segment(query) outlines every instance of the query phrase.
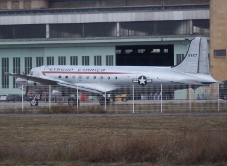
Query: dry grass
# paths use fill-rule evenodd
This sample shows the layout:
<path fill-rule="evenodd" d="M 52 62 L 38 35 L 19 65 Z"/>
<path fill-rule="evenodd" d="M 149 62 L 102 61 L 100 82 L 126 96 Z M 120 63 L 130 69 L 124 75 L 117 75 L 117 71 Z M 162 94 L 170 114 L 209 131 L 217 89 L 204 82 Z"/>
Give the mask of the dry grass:
<path fill-rule="evenodd" d="M 181 164 L 193 165 L 198 164 L 218 164 L 227 162 L 227 116 L 155 116 L 153 117 L 67 117 L 59 118 L 55 117 L 37 118 L 0 118 L 0 163 L 11 165 L 18 163 L 24 164 L 37 163 L 37 165 L 44 165 L 44 163 L 50 163 L 47 165 L 87 165 L 92 162 L 95 165 L 129 165 L 148 165 L 152 163 L 160 165 Z"/>
<path fill-rule="evenodd" d="M 38 109 L 38 113 L 51 114 L 68 113 L 106 113 L 106 110 L 105 112 L 104 107 L 98 105 L 92 106 L 88 106 L 78 107 L 78 110 L 76 106 L 70 106 L 63 104 L 57 104 L 59 105 L 52 106 L 50 109 L 46 107 L 40 107 L 42 108 Z"/>

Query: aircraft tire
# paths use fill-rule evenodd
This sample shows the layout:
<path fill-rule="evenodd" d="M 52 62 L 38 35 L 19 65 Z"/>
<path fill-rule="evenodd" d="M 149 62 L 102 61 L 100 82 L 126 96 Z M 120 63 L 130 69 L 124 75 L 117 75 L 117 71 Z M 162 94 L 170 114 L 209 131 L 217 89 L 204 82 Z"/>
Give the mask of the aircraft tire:
<path fill-rule="evenodd" d="M 68 105 L 75 105 L 75 101 L 71 100 L 68 100 Z"/>
<path fill-rule="evenodd" d="M 31 106 L 38 106 L 38 101 L 36 99 L 32 99 L 30 102 Z"/>

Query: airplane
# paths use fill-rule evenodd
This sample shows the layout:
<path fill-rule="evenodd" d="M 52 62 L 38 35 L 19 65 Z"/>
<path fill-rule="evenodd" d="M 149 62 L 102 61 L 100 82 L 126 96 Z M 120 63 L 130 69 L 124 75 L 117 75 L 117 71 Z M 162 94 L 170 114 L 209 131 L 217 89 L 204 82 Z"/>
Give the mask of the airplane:
<path fill-rule="evenodd" d="M 180 85 L 179 89 L 188 87 L 189 84 L 198 87 L 204 85 L 211 84 L 220 82 L 211 77 L 210 70 L 208 52 L 208 46 L 206 38 L 202 37 L 196 37 L 192 39 L 187 52 L 181 63 L 175 66 L 170 67 L 140 66 L 82 66 L 60 65 L 43 66 L 32 68 L 28 75 L 13 73 L 5 73 L 5 75 L 16 77 L 16 84 L 20 86 L 25 84 L 26 94 L 29 88 L 33 88 L 37 91 L 42 91 L 43 85 L 52 85 L 52 90 L 57 90 L 62 92 L 62 94 L 69 92 L 75 93 L 76 90 L 93 94 L 100 96 L 107 93 L 125 92 L 132 93 L 131 89 L 125 87 L 132 87 L 133 84 L 135 88 L 135 93 L 138 93 L 153 86 L 160 87 L 161 83 L 164 87 L 176 89 L 175 84 Z M 39 101 L 32 100 L 30 105 L 37 105 Z M 100 105 L 102 101 L 107 99 L 100 97 Z M 72 104 L 70 101 L 68 105 Z"/>

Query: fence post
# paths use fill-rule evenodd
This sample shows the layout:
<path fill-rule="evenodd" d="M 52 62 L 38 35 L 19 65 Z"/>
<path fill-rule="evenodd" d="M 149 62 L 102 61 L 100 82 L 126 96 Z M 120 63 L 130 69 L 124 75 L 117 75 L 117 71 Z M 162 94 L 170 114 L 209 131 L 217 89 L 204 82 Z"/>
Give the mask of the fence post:
<path fill-rule="evenodd" d="M 107 99 L 106 92 L 106 87 L 105 90 L 105 112 L 106 110 L 106 97 Z"/>
<path fill-rule="evenodd" d="M 133 86 L 133 115 L 134 113 L 134 101 L 135 103 L 134 98 L 134 83 Z"/>
<path fill-rule="evenodd" d="M 51 108 L 51 85 L 49 85 L 49 111 Z"/>
<path fill-rule="evenodd" d="M 163 112 L 162 108 L 163 110 L 162 105 L 162 83 L 161 85 L 161 92 L 160 93 L 161 97 L 160 95 L 161 99 L 161 113 Z"/>
<path fill-rule="evenodd" d="M 189 99 L 189 109 L 191 112 L 191 92 L 190 94 L 191 85 L 189 83 L 189 90 L 188 91 L 189 95 L 188 93 Z"/>
<path fill-rule="evenodd" d="M 217 96 L 218 102 L 218 111 L 220 111 L 220 107 L 219 98 L 220 93 L 219 95 L 220 91 L 219 93 L 219 82 L 218 85 L 218 98 Z"/>
<path fill-rule="evenodd" d="M 22 113 L 24 108 L 23 102 L 24 104 L 23 92 L 23 84 L 22 86 Z"/>
<path fill-rule="evenodd" d="M 77 111 L 78 109 L 79 104 L 78 103 L 79 99 L 78 88 L 78 84 L 77 87 Z"/>

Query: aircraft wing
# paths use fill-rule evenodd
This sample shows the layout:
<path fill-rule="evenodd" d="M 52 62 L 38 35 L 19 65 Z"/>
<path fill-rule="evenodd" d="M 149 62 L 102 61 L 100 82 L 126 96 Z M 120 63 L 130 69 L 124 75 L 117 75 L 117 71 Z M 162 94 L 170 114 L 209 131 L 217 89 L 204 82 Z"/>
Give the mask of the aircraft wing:
<path fill-rule="evenodd" d="M 45 79 L 41 77 L 37 77 L 26 75 L 19 74 L 13 73 L 5 73 L 5 75 L 14 76 L 12 77 L 20 78 L 36 82 L 40 83 L 44 85 L 57 85 L 57 83 L 55 79 L 50 78 L 46 79 L 45 77 Z"/>
<path fill-rule="evenodd" d="M 106 92 L 104 91 L 110 91 L 115 89 L 117 88 L 106 85 L 105 86 L 101 85 L 95 85 L 95 86 L 92 84 L 75 84 L 75 85 L 68 82 L 52 78 L 48 77 L 44 76 L 46 77 L 40 76 L 42 77 L 37 77 L 26 75 L 19 74 L 13 73 L 5 73 L 5 75 L 14 76 L 12 77 L 20 78 L 32 81 L 39 83 L 43 85 L 56 85 L 64 87 L 72 88 L 73 89 L 77 89 L 77 87 L 79 91 L 83 91 L 92 93 L 97 94 L 102 94 Z"/>
<path fill-rule="evenodd" d="M 185 81 L 181 80 L 179 81 L 171 81 L 174 83 L 178 84 L 182 84 L 189 85 L 187 84 L 196 85 L 205 85 L 202 83 L 197 81 L 193 81 L 191 80 L 187 81 L 183 80 Z"/>

